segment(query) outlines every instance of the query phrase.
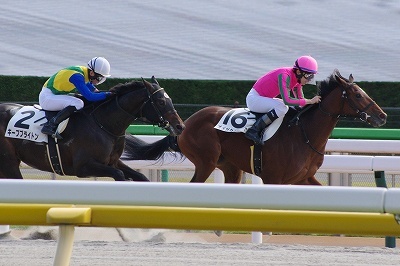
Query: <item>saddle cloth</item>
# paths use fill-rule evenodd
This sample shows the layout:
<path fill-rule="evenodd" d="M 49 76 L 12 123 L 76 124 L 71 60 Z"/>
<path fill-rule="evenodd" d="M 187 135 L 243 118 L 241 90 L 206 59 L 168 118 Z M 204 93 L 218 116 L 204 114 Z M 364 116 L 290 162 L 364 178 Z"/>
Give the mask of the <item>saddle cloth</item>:
<path fill-rule="evenodd" d="M 7 126 L 5 133 L 5 137 L 11 138 L 22 139 L 42 143 L 48 143 L 48 135 L 42 133 L 41 130 L 43 124 L 47 122 L 46 113 L 40 106 L 34 105 L 36 106 L 23 106 L 10 120 Z M 65 129 L 69 119 L 67 119 L 59 124 L 57 131 L 60 133 Z"/>
<path fill-rule="evenodd" d="M 226 132 L 239 133 L 245 133 L 255 122 L 257 118 L 255 114 L 251 112 L 248 108 L 234 108 L 223 115 L 219 121 L 213 128 Z M 263 137 L 263 141 L 265 141 L 272 137 L 276 132 L 280 126 L 284 118 L 282 117 L 275 120 L 272 124 L 268 126 L 264 132 Z"/>

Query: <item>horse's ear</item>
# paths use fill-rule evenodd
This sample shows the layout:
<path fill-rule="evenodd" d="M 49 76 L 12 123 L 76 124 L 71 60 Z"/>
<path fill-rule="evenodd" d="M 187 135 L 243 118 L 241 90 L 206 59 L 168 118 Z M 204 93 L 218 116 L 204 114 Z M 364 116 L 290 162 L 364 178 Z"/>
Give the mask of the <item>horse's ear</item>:
<path fill-rule="evenodd" d="M 347 81 L 340 73 L 338 69 L 335 69 L 334 72 L 335 79 L 340 83 L 347 83 Z"/>
<path fill-rule="evenodd" d="M 342 76 L 339 71 L 338 69 L 334 69 L 334 74 L 337 78 L 338 77 L 342 78 Z"/>
<path fill-rule="evenodd" d="M 141 78 L 143 83 L 145 87 L 147 87 L 149 82 L 147 82 L 142 76 Z"/>
<path fill-rule="evenodd" d="M 354 78 L 352 74 L 350 74 L 349 78 L 349 82 L 352 83 L 354 82 Z"/>
<path fill-rule="evenodd" d="M 144 85 L 151 93 L 153 90 L 153 86 L 147 81 L 142 77 L 143 78 L 141 78 Z"/>
<path fill-rule="evenodd" d="M 151 77 L 152 84 L 153 83 L 154 83 L 158 85 L 159 85 L 159 84 L 154 75 Z"/>

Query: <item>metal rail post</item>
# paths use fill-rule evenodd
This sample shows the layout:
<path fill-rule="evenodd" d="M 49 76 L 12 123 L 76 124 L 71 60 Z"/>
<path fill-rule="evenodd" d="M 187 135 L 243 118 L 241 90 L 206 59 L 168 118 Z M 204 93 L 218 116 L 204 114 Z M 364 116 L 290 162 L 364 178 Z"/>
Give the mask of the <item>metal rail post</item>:
<path fill-rule="evenodd" d="M 375 171 L 374 173 L 376 185 L 378 187 L 382 187 L 387 188 L 386 180 L 384 171 Z M 385 247 L 391 248 L 395 248 L 396 246 L 396 238 L 393 236 L 386 236 L 385 239 Z"/>

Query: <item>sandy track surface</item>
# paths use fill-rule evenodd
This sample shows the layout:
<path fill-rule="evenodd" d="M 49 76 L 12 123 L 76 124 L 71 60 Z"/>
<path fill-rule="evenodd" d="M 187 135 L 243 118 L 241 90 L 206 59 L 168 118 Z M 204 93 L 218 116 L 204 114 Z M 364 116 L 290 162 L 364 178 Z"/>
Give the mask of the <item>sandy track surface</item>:
<path fill-rule="evenodd" d="M 398 249 L 394 249 L 370 247 L 345 247 L 271 244 L 263 244 L 259 245 L 239 243 L 156 243 L 150 242 L 136 243 L 95 241 L 80 241 L 75 243 L 70 265 L 80 265 L 84 266 L 91 265 L 167 265 L 298 265 L 400 265 L 400 253 Z M 28 240 L 24 241 L 6 241 L 0 243 L 0 265 L 22 265 L 37 266 L 52 265 L 56 246 L 56 241 L 40 240 Z"/>
<path fill-rule="evenodd" d="M 219 237 L 212 233 L 189 233 L 181 231 L 122 229 L 106 228 L 77 228 L 75 232 L 75 241 L 70 265 L 193 265 L 368 265 L 400 265 L 400 248 L 384 248 L 385 242 L 384 238 L 308 236 L 281 235 L 263 236 L 263 244 L 251 244 L 251 235 L 225 234 Z M 57 229 L 42 229 L 34 228 L 29 230 L 14 230 L 8 235 L 0 239 L 0 265 L 23 265 L 36 266 L 52 265 L 57 247 Z"/>

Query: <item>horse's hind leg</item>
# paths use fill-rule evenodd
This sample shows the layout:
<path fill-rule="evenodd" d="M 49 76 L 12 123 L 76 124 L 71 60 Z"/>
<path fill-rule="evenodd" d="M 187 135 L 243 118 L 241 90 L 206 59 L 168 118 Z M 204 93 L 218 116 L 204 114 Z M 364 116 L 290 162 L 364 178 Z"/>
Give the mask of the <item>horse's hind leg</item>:
<path fill-rule="evenodd" d="M 114 179 L 116 181 L 126 181 L 124 173 L 125 172 L 121 170 L 112 166 L 101 163 L 98 162 L 93 159 L 90 159 L 90 160 L 83 162 L 78 163 L 74 163 L 75 167 L 75 173 L 77 177 L 110 177 Z M 77 155 L 76 158 L 80 158 Z"/>
<path fill-rule="evenodd" d="M 146 176 L 141 173 L 134 170 L 125 164 L 120 160 L 117 163 L 117 168 L 124 172 L 125 179 L 132 181 L 149 181 L 149 180 Z"/>
<path fill-rule="evenodd" d="M 23 179 L 23 177 L 20 170 L 20 161 L 15 158 L 5 158 L 3 157 L 0 162 L 0 179 Z"/>
<path fill-rule="evenodd" d="M 218 163 L 218 168 L 223 171 L 225 180 L 225 183 L 240 183 L 240 180 L 241 182 L 243 172 L 236 166 L 229 162 L 225 161 Z"/>
<path fill-rule="evenodd" d="M 193 183 L 204 183 L 211 174 L 215 169 L 215 167 L 214 165 L 206 164 L 208 165 L 203 165 L 201 166 L 195 165 L 195 171 L 193 176 L 190 182 Z"/>
<path fill-rule="evenodd" d="M 222 160 L 218 163 L 218 167 L 224 174 L 225 183 L 240 183 L 242 176 L 243 172 L 237 167 L 231 163 L 223 160 Z M 214 232 L 218 237 L 222 236 L 223 232 L 222 230 L 214 230 Z"/>
<path fill-rule="evenodd" d="M 212 172 L 216 167 L 221 154 L 221 147 L 218 136 L 212 122 L 206 122 L 207 124 L 198 128 L 198 126 L 194 126 L 190 129 L 190 124 L 194 125 L 192 120 L 192 122 L 188 124 L 182 134 L 178 138 L 178 145 L 181 152 L 184 155 L 195 165 L 195 172 L 193 177 L 190 182 L 205 182 Z"/>
<path fill-rule="evenodd" d="M 307 178 L 298 182 L 294 183 L 294 185 L 323 185 L 314 177 L 316 176 L 312 176 L 312 177 Z"/>
<path fill-rule="evenodd" d="M 193 176 L 190 182 L 199 182 L 204 183 L 215 169 L 217 166 L 217 162 L 219 158 L 220 154 L 220 147 L 216 145 L 211 150 L 209 146 L 203 145 L 203 147 L 197 147 L 196 149 L 184 151 L 182 148 L 182 152 L 195 166 L 195 171 Z"/>

